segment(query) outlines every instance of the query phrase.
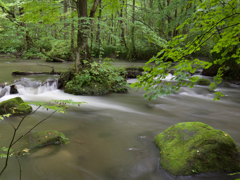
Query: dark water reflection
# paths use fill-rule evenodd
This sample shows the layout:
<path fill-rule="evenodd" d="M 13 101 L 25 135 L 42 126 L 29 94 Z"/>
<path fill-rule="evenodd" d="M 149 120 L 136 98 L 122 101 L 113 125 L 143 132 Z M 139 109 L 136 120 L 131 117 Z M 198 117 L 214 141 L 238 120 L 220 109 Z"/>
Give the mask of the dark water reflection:
<path fill-rule="evenodd" d="M 240 113 L 239 109 L 240 105 L 239 99 L 240 95 L 239 87 L 222 87 L 222 90 L 227 96 L 220 101 L 212 101 L 213 95 L 206 87 L 197 86 L 192 89 L 183 88 L 176 94 L 169 96 L 165 96 L 153 101 L 149 101 L 142 98 L 143 92 L 130 92 L 127 94 L 113 94 L 106 96 L 97 96 L 93 97 L 83 96 L 74 96 L 58 90 L 51 91 L 38 94 L 26 94 L 20 96 L 26 101 L 43 101 L 47 102 L 51 99 L 72 99 L 75 101 L 85 101 L 89 103 L 80 107 L 69 107 L 67 114 L 56 114 L 39 126 L 33 131 L 48 130 L 57 130 L 64 133 L 70 140 L 69 144 L 65 146 L 48 146 L 40 149 L 27 156 L 20 157 L 23 173 L 23 180 L 51 180 L 80 180 L 170 180 L 174 179 L 185 180 L 189 179 L 200 180 L 206 179 L 215 180 L 238 179 L 240 175 L 230 176 L 225 173 L 210 173 L 191 176 L 175 177 L 169 174 L 159 166 L 159 150 L 153 142 L 154 137 L 170 126 L 180 122 L 199 121 L 206 123 L 215 128 L 229 133 L 240 148 Z M 40 110 L 35 114 L 26 118 L 17 136 L 25 132 L 31 127 L 51 112 Z M 10 158 L 9 166 L 0 179 L 7 180 L 14 180 L 19 178 L 19 172 L 17 162 L 15 158 Z M 7 146 L 13 131 L 11 127 L 5 120 L 0 123 L 0 142 L 1 146 Z M 21 120 L 17 117 L 12 117 L 11 120 L 15 126 Z M 0 99 L 0 101 L 14 97 L 19 95 L 11 95 Z M 1 73 L 9 73 L 2 68 L 2 63 L 0 69 Z M 3 167 L 4 159 L 0 159 L 0 167 Z"/>

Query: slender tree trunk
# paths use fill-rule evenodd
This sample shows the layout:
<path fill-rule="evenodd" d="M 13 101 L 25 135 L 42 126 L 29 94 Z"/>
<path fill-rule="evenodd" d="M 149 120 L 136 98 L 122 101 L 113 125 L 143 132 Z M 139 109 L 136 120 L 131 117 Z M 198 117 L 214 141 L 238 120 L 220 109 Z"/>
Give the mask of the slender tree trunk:
<path fill-rule="evenodd" d="M 152 10 L 153 4 L 153 0 L 150 0 L 149 2 L 149 6 Z"/>
<path fill-rule="evenodd" d="M 90 52 L 92 55 L 93 46 L 93 23 L 91 26 L 91 39 L 90 43 L 91 42 L 90 48 Z M 91 63 L 92 60 L 92 56 L 91 56 L 89 60 L 90 60 Z"/>
<path fill-rule="evenodd" d="M 112 25 L 111 31 L 113 35 L 114 31 L 114 29 L 113 31 L 114 27 L 114 22 L 113 11 L 112 13 L 112 22 L 111 27 Z M 110 36 L 111 38 L 111 45 L 113 45 L 113 40 L 112 36 Z"/>
<path fill-rule="evenodd" d="M 168 36 L 171 37 L 172 35 L 171 28 L 170 30 L 171 17 L 169 13 L 168 15 Z M 167 0 L 167 5 L 169 6 L 171 2 L 171 0 Z"/>
<path fill-rule="evenodd" d="M 74 19 L 72 19 L 71 27 L 71 53 L 73 56 L 74 52 Z M 71 8 L 72 18 L 75 16 L 73 14 L 74 10 L 74 0 L 71 0 Z"/>
<path fill-rule="evenodd" d="M 24 38 L 24 52 L 27 52 L 28 50 L 27 36 L 27 32 L 25 29 Z M 25 27 L 23 28 L 26 28 L 26 24 L 22 25 Z"/>
<path fill-rule="evenodd" d="M 64 0 L 64 14 L 66 15 L 68 8 L 68 0 Z M 64 25 L 64 27 L 66 32 L 64 34 L 64 40 L 68 39 L 67 38 L 68 32 L 67 34 L 67 29 L 68 23 L 65 22 Z M 64 22 L 65 20 L 66 22 L 66 17 L 64 15 Z"/>
<path fill-rule="evenodd" d="M 132 11 L 133 9 L 132 20 L 133 25 L 132 28 L 132 33 L 131 31 L 132 37 L 131 36 L 132 39 L 132 56 L 134 59 L 136 55 L 135 42 L 134 36 L 135 30 L 135 25 L 134 27 L 135 23 L 135 0 L 133 0 L 133 4 Z"/>
<path fill-rule="evenodd" d="M 86 60 L 87 54 L 88 52 L 89 54 L 88 45 L 88 38 L 90 31 L 90 27 L 92 27 L 88 25 L 85 19 L 79 19 L 78 24 L 77 44 L 76 56 L 75 63 L 75 69 L 76 73 L 79 73 L 79 66 L 82 65 L 83 67 L 83 62 L 81 58 L 81 54 L 83 53 Z M 78 19 L 79 18 L 86 18 L 88 17 L 87 10 L 87 0 L 77 0 L 76 4 L 77 4 Z M 91 9 L 89 17 L 92 18 L 94 17 L 99 1 L 100 0 L 95 0 Z M 89 21 L 92 23 L 92 20 Z"/>
<path fill-rule="evenodd" d="M 125 40 L 125 36 L 124 33 L 125 35 L 124 28 L 123 20 L 122 17 L 123 19 L 123 14 L 124 0 L 122 0 L 122 5 L 120 11 L 120 15 L 121 21 L 120 19 L 121 33 L 121 43 L 124 44 L 125 47 L 128 52 L 128 48 Z"/>
<path fill-rule="evenodd" d="M 101 3 L 102 5 L 101 0 L 99 0 L 99 10 L 98 23 L 99 21 L 98 26 L 98 32 L 99 30 L 98 35 L 99 49 L 99 63 L 101 63 L 102 57 L 102 48 L 101 33 L 101 25 L 100 27 L 101 18 L 102 11 L 101 7 L 102 9 L 101 5 Z"/>
<path fill-rule="evenodd" d="M 178 32 L 177 28 L 179 24 L 175 26 L 173 35 L 174 37 L 177 36 L 179 31 Z M 175 14 L 175 21 L 177 18 L 177 12 L 178 12 L 176 7 Z"/>

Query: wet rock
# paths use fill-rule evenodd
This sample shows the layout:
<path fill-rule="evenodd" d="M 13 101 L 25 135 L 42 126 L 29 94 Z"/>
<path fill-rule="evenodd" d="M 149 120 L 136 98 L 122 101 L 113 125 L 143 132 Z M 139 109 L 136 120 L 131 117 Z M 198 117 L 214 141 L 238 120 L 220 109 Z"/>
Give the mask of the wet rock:
<path fill-rule="evenodd" d="M 221 66 L 214 64 L 207 69 L 203 69 L 202 74 L 202 75 L 207 76 L 216 76 L 219 68 Z"/>
<path fill-rule="evenodd" d="M 13 76 L 22 75 L 44 75 L 42 74 L 46 75 L 44 74 L 49 74 L 53 75 L 56 74 L 60 75 L 62 73 L 60 72 L 53 72 L 55 71 L 47 72 L 34 72 L 28 71 L 30 72 L 18 71 L 13 71 L 12 74 Z"/>
<path fill-rule="evenodd" d="M 0 98 L 4 96 L 6 95 L 4 94 L 6 94 L 8 90 L 5 88 L 1 90 L 0 93 Z"/>
<path fill-rule="evenodd" d="M 20 79 L 15 81 L 12 85 L 20 85 L 24 87 L 28 87 L 37 88 L 41 85 L 41 82 L 39 81 L 33 81 L 32 79 L 28 78 L 22 78 Z"/>
<path fill-rule="evenodd" d="M 47 80 L 43 82 L 41 86 L 48 84 L 50 86 L 51 86 L 55 83 L 58 84 L 58 80 L 56 79 L 47 79 Z"/>
<path fill-rule="evenodd" d="M 142 67 L 128 67 L 126 68 L 127 74 L 127 78 L 135 78 L 140 75 L 141 76 L 143 72 L 144 71 Z"/>
<path fill-rule="evenodd" d="M 10 94 L 18 94 L 18 91 L 16 86 L 15 85 L 11 85 L 10 88 Z"/>
<path fill-rule="evenodd" d="M 184 123 L 180 123 L 170 127 L 163 132 L 158 135 L 154 140 L 157 145 L 160 149 L 160 164 L 164 169 L 168 171 L 174 175 L 190 175 L 195 173 L 218 172 L 229 172 L 240 171 L 240 153 L 239 149 L 233 139 L 226 133 L 222 131 L 213 129 L 212 127 L 200 122 L 186 122 Z"/>
<path fill-rule="evenodd" d="M 126 150 L 131 151 L 139 151 L 139 149 L 137 148 L 126 148 Z"/>
<path fill-rule="evenodd" d="M 5 83 L 0 83 L 0 88 L 4 88 L 5 87 Z"/>
<path fill-rule="evenodd" d="M 24 104 L 21 104 L 25 102 L 19 97 L 15 97 L 17 98 L 14 98 L 4 101 L 0 103 L 0 115 L 7 114 L 15 115 L 19 115 L 28 114 L 32 112 L 32 107 L 28 105 L 22 105 Z"/>
<path fill-rule="evenodd" d="M 22 138 L 19 142 L 14 149 L 15 153 L 16 153 L 19 155 L 23 155 L 23 154 L 31 152 L 32 150 L 36 148 L 40 148 L 45 146 L 54 144 L 58 144 L 58 145 L 63 143 L 67 144 L 65 136 L 63 134 L 57 131 L 53 130 L 49 130 L 45 131 L 37 131 L 39 132 L 30 133 Z M 64 136 L 64 138 L 62 137 Z"/>

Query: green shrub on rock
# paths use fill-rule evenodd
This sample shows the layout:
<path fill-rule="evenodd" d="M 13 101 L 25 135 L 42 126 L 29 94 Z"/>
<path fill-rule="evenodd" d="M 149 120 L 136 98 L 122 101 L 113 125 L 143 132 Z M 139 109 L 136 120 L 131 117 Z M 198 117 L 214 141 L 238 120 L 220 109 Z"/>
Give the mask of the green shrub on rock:
<path fill-rule="evenodd" d="M 195 82 L 199 85 L 210 85 L 210 80 L 205 78 L 200 78 Z"/>
<path fill-rule="evenodd" d="M 212 127 L 200 122 L 186 122 L 180 123 L 170 127 L 163 132 L 156 136 L 154 140 L 157 145 L 160 149 L 160 164 L 164 169 L 168 171 L 174 175 L 190 175 L 195 173 L 218 172 L 231 172 L 240 171 L 240 153 L 239 149 L 233 139 L 226 133 L 222 131 L 213 129 Z"/>
<path fill-rule="evenodd" d="M 15 115 L 19 115 L 28 114 L 32 112 L 32 107 L 30 107 L 32 106 L 21 104 L 25 102 L 19 97 L 15 97 L 17 98 L 14 98 L 4 101 L 0 103 L 0 115 L 7 114 Z"/>
<path fill-rule="evenodd" d="M 125 78 L 123 77 L 126 77 L 126 72 L 124 69 L 111 66 L 111 64 L 110 63 L 105 61 L 102 64 L 94 62 L 90 64 L 85 64 L 85 66 L 81 71 L 79 74 L 75 74 L 71 76 L 68 77 L 68 81 L 66 84 L 65 88 L 65 92 L 77 95 L 103 95 L 108 94 L 112 92 L 127 92 L 127 88 L 128 86 Z"/>

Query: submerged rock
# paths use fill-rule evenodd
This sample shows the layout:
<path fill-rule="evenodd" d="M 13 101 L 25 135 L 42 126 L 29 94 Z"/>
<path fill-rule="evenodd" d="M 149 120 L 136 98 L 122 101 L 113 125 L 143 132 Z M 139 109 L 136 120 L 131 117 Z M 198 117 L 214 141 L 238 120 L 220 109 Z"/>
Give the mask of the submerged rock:
<path fill-rule="evenodd" d="M 210 80 L 205 78 L 199 78 L 196 83 L 199 85 L 210 85 Z"/>
<path fill-rule="evenodd" d="M 157 145 L 160 149 L 160 164 L 164 169 L 168 171 L 174 175 L 188 175 L 196 173 L 217 172 L 229 172 L 240 171 L 240 160 L 239 149 L 233 139 L 226 133 L 222 131 L 213 129 L 212 127 L 200 122 L 187 122 L 183 123 L 179 123 L 175 125 L 170 127 L 163 132 L 158 135 L 154 140 Z"/>
<path fill-rule="evenodd" d="M 32 112 L 32 107 L 28 105 L 22 105 L 24 104 L 21 104 L 25 102 L 19 97 L 15 97 L 17 98 L 14 98 L 4 101 L 0 103 L 0 115 L 7 114 L 15 115 L 19 115 L 28 114 Z"/>
<path fill-rule="evenodd" d="M 20 155 L 24 154 L 25 153 L 31 152 L 32 149 L 43 147 L 48 145 L 57 144 L 66 144 L 68 143 L 68 139 L 61 133 L 57 131 L 53 130 L 48 130 L 46 131 L 37 131 L 39 132 L 30 133 L 22 138 L 16 145 L 15 149 L 14 149 L 17 154 Z"/>

